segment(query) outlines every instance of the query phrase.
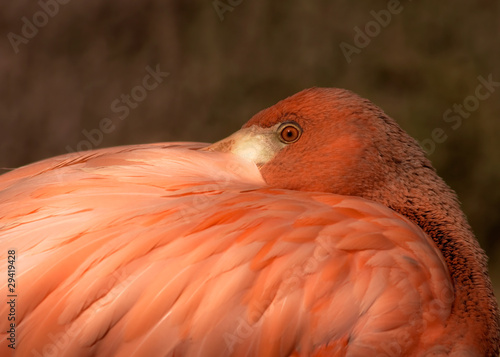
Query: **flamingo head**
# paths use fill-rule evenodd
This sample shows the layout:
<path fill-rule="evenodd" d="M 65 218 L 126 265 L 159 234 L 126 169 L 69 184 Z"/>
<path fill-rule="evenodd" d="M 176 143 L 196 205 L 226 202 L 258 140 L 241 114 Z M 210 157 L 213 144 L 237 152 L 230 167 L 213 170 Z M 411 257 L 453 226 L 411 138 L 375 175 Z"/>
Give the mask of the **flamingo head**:
<path fill-rule="evenodd" d="M 327 192 L 364 197 L 389 204 L 387 198 L 395 188 L 402 189 L 398 183 L 412 171 L 430 165 L 417 143 L 377 106 L 347 90 L 328 88 L 310 88 L 302 91 L 256 114 L 236 133 L 210 146 L 207 150 L 231 152 L 253 162 L 258 166 L 263 177 L 268 184 L 275 187 L 297 190 Z"/>

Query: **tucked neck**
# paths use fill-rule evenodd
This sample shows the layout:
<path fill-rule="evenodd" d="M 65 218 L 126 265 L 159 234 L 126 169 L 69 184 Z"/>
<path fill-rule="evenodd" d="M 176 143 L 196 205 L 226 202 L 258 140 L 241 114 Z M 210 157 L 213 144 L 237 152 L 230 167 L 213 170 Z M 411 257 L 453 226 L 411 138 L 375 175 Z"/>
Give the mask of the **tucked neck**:
<path fill-rule="evenodd" d="M 454 300 L 450 317 L 446 328 L 447 332 L 443 338 L 450 340 L 455 339 L 454 343 L 464 346 L 470 346 L 485 356 L 497 356 L 499 340 L 499 313 L 487 267 L 487 258 L 474 235 L 461 209 L 455 194 L 435 172 L 432 168 L 422 168 L 423 172 L 408 173 L 413 181 L 412 185 L 406 185 L 406 189 L 398 191 L 405 192 L 404 197 L 391 195 L 389 200 L 383 203 L 405 216 L 421 227 L 433 240 L 441 252 L 449 270 L 454 290 Z M 404 186 L 404 180 L 400 181 Z"/>

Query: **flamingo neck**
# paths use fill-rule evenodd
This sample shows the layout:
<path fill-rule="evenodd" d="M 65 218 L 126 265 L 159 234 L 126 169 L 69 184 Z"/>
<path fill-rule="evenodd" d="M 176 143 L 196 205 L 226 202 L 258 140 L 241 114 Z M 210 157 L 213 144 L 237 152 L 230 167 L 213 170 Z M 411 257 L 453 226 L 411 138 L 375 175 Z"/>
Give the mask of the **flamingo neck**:
<path fill-rule="evenodd" d="M 488 356 L 498 356 L 500 339 L 499 332 L 500 324 L 498 306 L 493 291 L 487 268 L 487 258 L 474 235 L 461 209 L 455 194 L 433 170 L 431 175 L 427 172 L 422 182 L 418 185 L 406 190 L 406 196 L 398 202 L 385 202 L 388 206 L 407 217 L 422 228 L 433 240 L 440 250 L 449 270 L 454 290 L 454 300 L 445 338 L 452 341 L 455 335 L 455 342 L 462 340 L 462 346 L 470 346 L 481 351 L 481 355 Z"/>

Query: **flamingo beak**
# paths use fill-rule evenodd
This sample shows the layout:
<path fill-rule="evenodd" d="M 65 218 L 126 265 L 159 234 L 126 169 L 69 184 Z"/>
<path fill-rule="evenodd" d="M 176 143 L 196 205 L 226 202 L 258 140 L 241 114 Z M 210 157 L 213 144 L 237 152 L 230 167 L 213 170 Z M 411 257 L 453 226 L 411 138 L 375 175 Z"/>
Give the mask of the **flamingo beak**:
<path fill-rule="evenodd" d="M 269 128 L 264 128 L 254 125 L 250 127 L 241 129 L 228 137 L 213 144 L 201 150 L 207 151 L 230 152 L 256 164 L 260 168 L 268 162 L 273 159 L 273 157 L 287 145 L 280 141 L 277 132 L 278 124 Z"/>

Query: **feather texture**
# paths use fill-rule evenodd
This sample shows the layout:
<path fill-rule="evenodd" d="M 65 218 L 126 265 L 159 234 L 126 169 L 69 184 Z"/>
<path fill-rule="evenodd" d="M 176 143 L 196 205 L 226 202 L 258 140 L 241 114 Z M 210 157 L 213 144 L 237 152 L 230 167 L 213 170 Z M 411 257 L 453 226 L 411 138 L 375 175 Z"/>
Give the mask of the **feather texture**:
<path fill-rule="evenodd" d="M 200 144 L 174 143 L 104 149 L 81 154 L 71 154 L 33 164 L 0 176 L 0 271 L 6 271 L 8 249 L 16 250 L 17 332 L 16 356 L 219 356 L 396 355 L 411 347 L 429 348 L 435 345 L 449 316 L 453 300 L 453 290 L 445 262 L 434 242 L 414 223 L 384 206 L 361 198 L 322 193 L 292 191 L 268 187 L 256 166 L 230 154 L 199 151 Z M 7 355 L 8 321 L 1 318 L 0 354 Z M 0 316 L 6 316 L 9 306 L 0 306 Z M 2 291 L 6 291 L 6 281 L 1 281 Z"/>

